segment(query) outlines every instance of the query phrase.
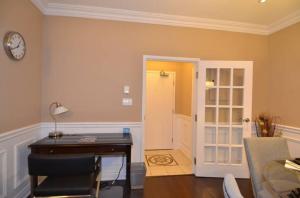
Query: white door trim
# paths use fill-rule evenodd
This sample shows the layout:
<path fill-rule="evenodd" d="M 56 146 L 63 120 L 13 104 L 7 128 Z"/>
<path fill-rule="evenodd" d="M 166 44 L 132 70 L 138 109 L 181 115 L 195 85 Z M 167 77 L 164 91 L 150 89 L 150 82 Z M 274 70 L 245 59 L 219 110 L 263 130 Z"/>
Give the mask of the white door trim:
<path fill-rule="evenodd" d="M 142 132 L 141 136 L 142 150 L 142 155 L 144 155 L 144 141 L 145 125 L 145 121 L 146 99 L 146 81 L 147 65 L 147 61 L 168 61 L 173 62 L 171 61 L 178 62 L 184 62 L 193 63 L 194 65 L 194 71 L 195 73 L 199 71 L 200 67 L 200 58 L 196 58 L 178 57 L 163 56 L 147 55 L 143 55 L 143 76 L 142 100 L 142 112 L 141 116 L 142 124 Z M 193 81 L 192 102 L 193 106 L 192 111 L 192 117 L 193 115 L 193 118 L 197 111 L 197 83 L 194 79 Z M 193 149 L 192 154 L 193 152 L 193 158 L 197 157 L 196 156 L 196 134 L 197 130 L 196 126 L 196 122 L 193 121 Z M 193 172 L 195 172 L 195 167 L 193 163 Z"/>

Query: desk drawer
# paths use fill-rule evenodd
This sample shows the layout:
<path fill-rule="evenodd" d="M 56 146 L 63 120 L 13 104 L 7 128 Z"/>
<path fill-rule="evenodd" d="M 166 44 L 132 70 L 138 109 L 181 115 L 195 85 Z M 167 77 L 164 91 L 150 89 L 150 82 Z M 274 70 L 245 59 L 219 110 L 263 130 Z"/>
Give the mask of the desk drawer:
<path fill-rule="evenodd" d="M 48 147 L 44 148 L 38 147 L 40 148 L 33 148 L 31 149 L 32 153 L 45 154 L 67 154 L 86 153 L 93 153 L 97 155 L 101 155 L 118 154 L 124 154 L 129 151 L 130 151 L 130 146 L 121 146 L 117 145 L 119 146 L 106 146 L 88 147 L 89 146 L 83 147 L 75 147 L 70 146 L 66 147 L 57 147 L 53 148 Z"/>

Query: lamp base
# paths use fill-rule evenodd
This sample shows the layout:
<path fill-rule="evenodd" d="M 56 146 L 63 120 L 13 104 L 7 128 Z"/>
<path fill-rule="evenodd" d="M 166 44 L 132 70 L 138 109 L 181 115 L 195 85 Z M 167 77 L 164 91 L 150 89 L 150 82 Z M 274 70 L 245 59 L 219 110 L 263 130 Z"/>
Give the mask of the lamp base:
<path fill-rule="evenodd" d="M 63 135 L 63 133 L 58 131 L 53 131 L 55 132 L 50 132 L 48 136 L 50 138 L 56 138 L 54 139 L 58 138 L 61 138 Z"/>

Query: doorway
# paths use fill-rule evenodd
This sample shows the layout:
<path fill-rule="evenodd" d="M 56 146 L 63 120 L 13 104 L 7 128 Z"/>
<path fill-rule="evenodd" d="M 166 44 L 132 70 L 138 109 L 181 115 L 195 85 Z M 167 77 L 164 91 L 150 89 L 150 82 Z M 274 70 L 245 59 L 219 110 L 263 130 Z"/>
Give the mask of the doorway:
<path fill-rule="evenodd" d="M 142 118 L 143 122 L 142 145 L 142 155 L 147 165 L 147 160 L 144 152 L 145 134 L 147 117 L 146 116 L 146 103 L 147 97 L 146 93 L 147 61 L 161 61 L 194 63 L 193 79 L 191 119 L 192 137 L 191 146 L 192 144 L 192 175 L 203 177 L 223 177 L 226 173 L 231 173 L 238 178 L 249 178 L 249 173 L 242 138 L 251 137 L 251 131 L 252 87 L 253 65 L 253 61 L 202 61 L 196 58 L 186 58 L 154 56 L 143 56 L 143 101 Z M 164 155 L 162 158 L 158 158 L 157 161 L 173 161 Z M 173 129 L 173 137 L 175 142 L 176 136 Z"/>
<path fill-rule="evenodd" d="M 179 59 L 173 58 L 168 59 L 161 57 L 148 58 L 144 63 L 144 89 L 144 125 L 144 158 L 147 169 L 147 176 L 181 175 L 186 174 L 193 174 L 194 158 L 194 145 L 193 141 L 194 131 L 194 106 L 193 102 L 198 101 L 193 99 L 195 86 L 194 83 L 197 69 L 194 60 Z"/>

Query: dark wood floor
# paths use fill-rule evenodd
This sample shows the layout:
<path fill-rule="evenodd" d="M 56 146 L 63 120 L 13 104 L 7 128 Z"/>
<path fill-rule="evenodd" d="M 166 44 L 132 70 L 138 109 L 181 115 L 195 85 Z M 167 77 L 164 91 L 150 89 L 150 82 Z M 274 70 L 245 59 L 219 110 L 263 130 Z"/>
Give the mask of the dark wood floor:
<path fill-rule="evenodd" d="M 224 197 L 223 194 L 222 187 L 223 179 L 215 178 L 198 178 L 191 175 L 187 175 L 183 176 L 174 176 L 152 177 L 146 177 L 145 183 L 144 190 L 131 190 L 131 198 L 220 198 Z M 236 179 L 242 194 L 246 198 L 253 198 L 252 189 L 251 184 L 249 179 Z M 112 198 L 117 198 L 117 196 L 113 196 Z"/>

